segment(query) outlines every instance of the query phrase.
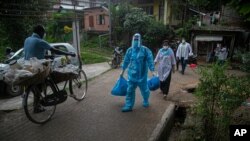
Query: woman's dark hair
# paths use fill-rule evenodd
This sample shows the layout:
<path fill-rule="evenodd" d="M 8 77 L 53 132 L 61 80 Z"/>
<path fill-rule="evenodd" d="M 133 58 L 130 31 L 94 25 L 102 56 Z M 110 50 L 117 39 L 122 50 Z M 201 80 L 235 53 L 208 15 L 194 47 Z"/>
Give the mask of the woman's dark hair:
<path fill-rule="evenodd" d="M 169 45 L 169 40 L 164 40 L 163 42 L 163 46 L 165 46 Z"/>
<path fill-rule="evenodd" d="M 37 34 L 42 38 L 43 38 L 45 31 L 44 27 L 41 25 L 36 25 L 35 27 L 34 25 L 33 32 Z"/>

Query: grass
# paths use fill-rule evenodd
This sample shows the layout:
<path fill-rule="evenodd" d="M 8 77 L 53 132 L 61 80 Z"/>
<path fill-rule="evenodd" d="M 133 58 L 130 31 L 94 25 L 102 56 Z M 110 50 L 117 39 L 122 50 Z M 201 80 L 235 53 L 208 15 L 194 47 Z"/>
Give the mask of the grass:
<path fill-rule="evenodd" d="M 104 56 L 89 52 L 81 52 L 81 56 L 84 64 L 90 64 L 97 63 L 106 62 L 110 60 Z"/>
<path fill-rule="evenodd" d="M 112 55 L 113 51 L 113 49 L 109 47 L 103 46 L 104 47 L 99 47 L 99 43 L 98 36 L 94 36 L 96 37 L 93 37 L 87 41 L 83 43 L 82 42 L 81 51 L 81 56 L 84 64 L 90 64 L 97 63 L 106 62 L 110 60 L 111 60 Z M 107 40 L 103 39 L 102 42 L 103 44 L 107 44 Z"/>

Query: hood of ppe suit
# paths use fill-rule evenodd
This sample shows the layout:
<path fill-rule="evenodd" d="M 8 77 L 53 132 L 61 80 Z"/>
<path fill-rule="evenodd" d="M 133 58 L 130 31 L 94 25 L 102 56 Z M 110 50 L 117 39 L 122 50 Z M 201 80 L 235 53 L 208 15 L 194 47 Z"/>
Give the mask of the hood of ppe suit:
<path fill-rule="evenodd" d="M 141 47 L 141 35 L 139 33 L 135 33 L 137 34 L 134 34 L 132 41 L 132 43 L 131 47 L 137 48 Z"/>

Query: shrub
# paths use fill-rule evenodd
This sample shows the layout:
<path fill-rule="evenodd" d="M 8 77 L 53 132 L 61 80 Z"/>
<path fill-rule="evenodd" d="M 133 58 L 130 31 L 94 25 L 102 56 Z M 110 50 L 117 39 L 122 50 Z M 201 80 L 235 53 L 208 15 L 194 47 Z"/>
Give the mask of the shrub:
<path fill-rule="evenodd" d="M 241 55 L 242 63 L 241 67 L 240 67 L 243 71 L 250 72 L 250 52 L 248 52 L 246 53 Z"/>
<path fill-rule="evenodd" d="M 204 68 L 200 70 L 201 77 L 200 82 L 196 91 L 195 94 L 198 100 L 194 109 L 197 114 L 202 118 L 204 135 L 205 140 L 229 140 L 229 125 L 231 121 L 231 113 L 243 103 L 250 95 L 250 89 L 248 88 L 250 84 L 249 77 L 247 77 L 240 79 L 234 76 L 229 76 L 225 74 L 225 70 L 228 65 L 221 66 L 215 64 L 210 68 Z"/>
<path fill-rule="evenodd" d="M 168 28 L 162 23 L 158 22 L 154 20 L 151 20 L 150 24 L 149 22 L 149 26 L 148 29 L 147 29 L 145 34 L 143 36 L 143 40 L 145 45 L 151 48 L 156 48 L 161 46 L 163 40 L 166 39 L 166 35 L 167 37 L 168 33 L 170 37 L 171 35 L 169 33 L 170 33 Z"/>

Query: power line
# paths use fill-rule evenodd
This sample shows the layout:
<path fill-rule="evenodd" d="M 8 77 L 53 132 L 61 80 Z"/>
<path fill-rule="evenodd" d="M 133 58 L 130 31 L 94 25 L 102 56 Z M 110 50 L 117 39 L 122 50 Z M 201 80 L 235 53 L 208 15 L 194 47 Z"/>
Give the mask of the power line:
<path fill-rule="evenodd" d="M 16 6 L 20 8 L 20 7 L 25 8 L 43 8 L 47 9 L 49 7 L 47 6 L 37 4 L 27 3 L 22 4 L 14 3 L 9 3 L 7 4 L 3 4 L 2 7 L 5 7 Z M 50 1 L 51 4 L 47 4 L 52 7 L 58 5 L 75 6 L 74 5 L 65 3 L 54 3 L 54 4 L 53 6 L 51 2 Z M 79 7 L 83 8 L 86 6 L 76 6 Z"/>
<path fill-rule="evenodd" d="M 75 5 L 61 2 L 49 2 L 47 3 L 52 3 L 55 5 L 49 4 L 49 6 L 39 5 L 39 3 L 34 4 L 30 3 L 29 4 L 27 3 L 17 4 L 19 3 L 4 3 L 2 7 L 6 7 L 6 8 L 4 8 L 0 9 L 1 10 L 5 13 L 6 13 L 10 11 L 14 11 L 22 13 L 26 12 L 33 13 L 39 13 L 39 11 L 25 10 L 31 8 L 43 9 L 48 11 L 51 10 L 58 10 L 61 8 L 55 8 L 55 6 L 59 6 L 58 7 L 63 5 L 75 7 L 73 6 Z M 92 2 L 80 1 L 78 2 L 94 3 L 102 4 L 104 3 Z M 78 8 L 84 8 L 86 7 L 84 6 L 77 5 Z M 7 8 L 8 7 L 12 7 L 10 6 L 17 6 L 15 7 L 10 8 L 12 9 Z M 68 10 L 70 9 L 66 9 L 62 8 L 62 10 Z M 81 9 L 83 10 L 85 9 Z M 72 10 L 73 12 L 73 9 Z"/>
<path fill-rule="evenodd" d="M 4 14 L 2 15 L 7 14 L 18 14 L 22 15 L 29 14 L 27 15 L 32 14 L 39 14 L 42 12 L 38 11 L 25 10 L 21 10 L 7 9 L 0 9 L 0 14 Z M 45 12 L 48 13 L 56 13 L 61 14 L 55 11 L 51 11 L 56 9 L 51 9 Z M 79 15 L 85 15 L 82 13 L 76 12 L 78 16 Z M 69 12 L 68 14 L 70 14 Z M 15 13 L 16 12 L 18 13 Z"/>
<path fill-rule="evenodd" d="M 46 19 L 46 22 L 51 21 L 64 22 L 70 22 L 74 21 L 74 18 L 70 18 L 66 19 Z M 21 20 L 19 18 L 9 17 L 5 19 L 8 19 L 8 21 L 12 21 Z M 79 18 L 78 20 L 83 20 Z M 28 16 L 27 18 L 29 18 Z M 32 17 L 31 16 L 31 18 L 32 18 Z"/>
<path fill-rule="evenodd" d="M 95 2 L 97 1 L 94 2 L 82 0 L 73 0 L 74 2 L 81 3 L 87 3 L 91 4 L 89 3 L 98 4 L 104 4 L 104 2 Z M 72 0 L 64 0 L 62 1 L 72 2 Z"/>
<path fill-rule="evenodd" d="M 49 14 L 40 15 L 30 14 L 20 15 L 22 14 L 2 14 L 0 13 L 1 16 L 12 17 L 39 17 L 50 18 L 52 17 L 47 15 Z M 73 14 L 71 18 L 71 16 L 65 17 L 67 18 L 65 19 L 70 18 L 74 19 Z M 81 18 L 75 18 L 78 19 L 83 19 Z"/>
<path fill-rule="evenodd" d="M 36 6 L 40 7 L 47 8 L 46 6 L 37 6 L 40 5 L 40 3 L 32 4 L 34 3 L 23 3 L 20 5 L 20 3 L 4 3 L 1 5 L 6 6 L 17 6 L 21 7 L 19 6 L 34 7 L 34 6 L 38 7 Z M 53 2 L 49 1 L 45 4 L 55 4 L 51 6 L 57 5 L 61 5 L 74 6 L 74 4 L 72 4 L 61 2 Z M 102 5 L 100 4 L 104 4 L 106 3 L 98 2 L 94 2 L 80 1 L 76 1 L 79 2 L 86 4 L 98 4 Z M 79 5 L 75 5 L 75 6 L 84 8 L 86 6 L 82 6 L 78 4 Z M 72 1 L 67 1 L 70 2 Z"/>
<path fill-rule="evenodd" d="M 1 11 L 6 13 L 11 12 L 22 12 L 35 13 L 42 13 L 39 11 L 26 10 L 12 9 L 0 9 L 0 13 Z M 55 9 L 50 9 L 53 10 Z M 47 11 L 50 12 L 52 11 Z M 49 10 L 49 9 L 48 8 L 48 10 Z"/>

